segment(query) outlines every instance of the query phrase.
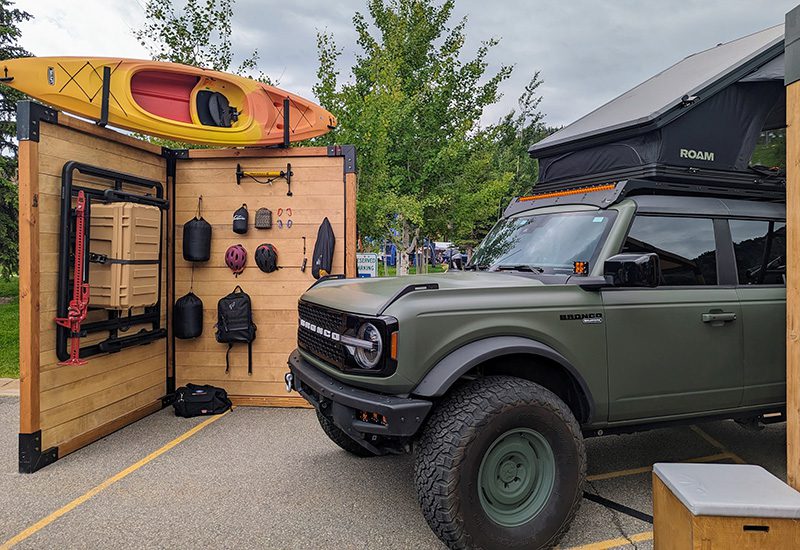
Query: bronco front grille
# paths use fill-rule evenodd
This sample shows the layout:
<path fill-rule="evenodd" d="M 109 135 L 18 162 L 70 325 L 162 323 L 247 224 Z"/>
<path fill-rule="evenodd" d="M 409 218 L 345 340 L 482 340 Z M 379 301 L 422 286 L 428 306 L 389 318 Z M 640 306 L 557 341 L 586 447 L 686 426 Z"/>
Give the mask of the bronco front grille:
<path fill-rule="evenodd" d="M 300 348 L 333 365 L 340 369 L 344 369 L 346 359 L 344 346 L 330 338 L 302 326 L 298 326 L 298 344 Z M 301 301 L 298 305 L 299 318 L 316 326 L 340 334 L 346 329 L 346 317 L 344 313 Z"/>

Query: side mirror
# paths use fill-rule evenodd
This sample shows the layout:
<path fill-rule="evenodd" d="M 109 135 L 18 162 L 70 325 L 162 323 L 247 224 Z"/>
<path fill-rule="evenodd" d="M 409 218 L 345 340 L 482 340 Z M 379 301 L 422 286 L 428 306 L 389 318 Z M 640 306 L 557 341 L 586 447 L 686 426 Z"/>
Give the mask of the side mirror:
<path fill-rule="evenodd" d="M 660 261 L 658 255 L 654 253 L 623 253 L 611 257 L 604 263 L 604 276 L 610 285 L 623 287 L 657 287 L 661 278 Z"/>

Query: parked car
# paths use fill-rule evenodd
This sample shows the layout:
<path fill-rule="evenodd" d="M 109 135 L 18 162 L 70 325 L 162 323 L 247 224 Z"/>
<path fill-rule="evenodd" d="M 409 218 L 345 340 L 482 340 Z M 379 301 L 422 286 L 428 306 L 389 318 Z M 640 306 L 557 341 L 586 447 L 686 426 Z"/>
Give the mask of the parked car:
<path fill-rule="evenodd" d="M 433 531 L 450 547 L 525 548 L 553 545 L 567 529 L 581 502 L 586 471 L 585 437 L 713 418 L 780 419 L 785 409 L 785 206 L 779 202 L 693 195 L 626 194 L 622 184 L 587 189 L 563 205 L 561 197 L 513 202 L 479 247 L 466 271 L 426 277 L 323 281 L 306 292 L 299 302 L 298 349 L 290 355 L 287 383 L 316 408 L 321 428 L 338 446 L 360 457 L 414 451 L 416 489 L 422 511 Z M 628 189 L 642 189 L 642 182 L 628 182 Z"/>

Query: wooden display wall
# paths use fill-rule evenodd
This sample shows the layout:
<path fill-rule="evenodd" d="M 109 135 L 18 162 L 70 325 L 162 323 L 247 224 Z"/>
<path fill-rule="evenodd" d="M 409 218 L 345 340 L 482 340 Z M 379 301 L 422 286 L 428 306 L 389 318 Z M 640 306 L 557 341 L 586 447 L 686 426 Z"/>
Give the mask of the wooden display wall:
<path fill-rule="evenodd" d="M 355 175 L 344 156 L 330 156 L 327 148 L 302 148 L 285 149 L 189 150 L 189 159 L 177 161 L 175 201 L 176 211 L 176 255 L 175 292 L 177 298 L 192 290 L 204 301 L 203 334 L 197 339 L 175 341 L 175 362 L 176 384 L 180 386 L 190 382 L 225 387 L 235 403 L 244 405 L 303 406 L 305 402 L 297 396 L 289 396 L 284 388 L 287 358 L 296 345 L 298 299 L 313 282 L 311 260 L 319 226 L 325 217 L 329 219 L 336 237 L 332 272 L 355 276 Z M 237 284 L 251 296 L 254 320 L 258 328 L 253 348 L 253 374 L 247 375 L 247 344 L 235 344 L 230 354 L 230 373 L 225 372 L 227 344 L 216 343 L 217 301 L 234 290 Z M 207 262 L 186 262 L 182 256 L 182 224 L 194 217 L 198 198 L 203 195 L 203 216 L 212 226 L 211 259 Z M 291 196 L 287 196 L 288 187 L 285 179 L 278 179 L 265 185 L 246 177 L 237 186 L 235 174 L 237 162 L 246 170 L 271 171 L 286 170 L 288 161 L 292 165 Z M 255 250 L 262 243 L 271 243 L 277 248 L 279 271 L 263 273 L 255 264 Z M 247 268 L 236 278 L 224 262 L 226 248 L 241 243 L 247 251 Z M 232 232 L 232 215 L 245 202 L 249 213 L 249 231 L 242 235 Z M 256 211 L 263 207 L 270 208 L 273 218 L 271 230 L 254 228 Z M 307 270 L 300 272 L 303 257 L 303 235 L 306 239 Z M 286 227 L 291 218 L 292 228 Z"/>
<path fill-rule="evenodd" d="M 33 135 L 19 143 L 20 279 L 20 364 L 21 386 L 20 413 L 20 467 L 24 459 L 36 462 L 38 453 L 45 454 L 44 463 L 68 453 L 160 408 L 166 389 L 166 359 L 168 339 L 163 338 L 147 345 L 127 348 L 117 353 L 96 355 L 82 366 L 59 366 L 55 351 L 57 291 L 60 219 L 61 170 L 67 161 L 77 161 L 162 182 L 167 198 L 169 190 L 165 184 L 166 165 L 160 147 L 57 113 L 57 121 L 46 122 L 35 117 L 19 124 L 29 124 Z M 162 326 L 165 326 L 169 302 L 167 294 L 167 234 L 165 229 L 162 268 Z M 108 333 L 96 333 L 82 340 L 82 345 L 94 343 L 107 337 Z M 94 181 L 75 172 L 74 183 L 91 187 Z M 91 312 L 87 322 L 104 318 L 104 311 Z"/>

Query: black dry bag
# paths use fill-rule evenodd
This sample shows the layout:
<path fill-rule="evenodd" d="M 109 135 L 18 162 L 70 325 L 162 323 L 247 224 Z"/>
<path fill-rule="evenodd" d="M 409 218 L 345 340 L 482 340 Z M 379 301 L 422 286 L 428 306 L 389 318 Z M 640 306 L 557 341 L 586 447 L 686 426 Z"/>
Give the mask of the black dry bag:
<path fill-rule="evenodd" d="M 181 387 L 176 390 L 173 404 L 175 415 L 188 418 L 193 416 L 220 414 L 231 408 L 232 403 L 224 389 L 208 385 L 197 385 L 189 383 L 187 386 Z"/>
<path fill-rule="evenodd" d="M 335 245 L 335 237 L 330 223 L 327 217 L 325 217 L 319 228 L 312 258 L 312 274 L 315 279 L 332 274 L 331 273 L 333 258 L 333 253 Z"/>
<path fill-rule="evenodd" d="M 244 204 L 234 212 L 232 228 L 235 233 L 239 234 L 243 234 L 247 233 L 248 229 L 249 219 L 249 215 L 246 204 Z"/>
<path fill-rule="evenodd" d="M 197 337 L 202 334 L 203 322 L 203 304 L 200 298 L 190 291 L 189 293 L 178 299 L 175 303 L 173 311 L 173 332 L 176 338 L 183 339 L 188 339 Z"/>
<path fill-rule="evenodd" d="M 203 219 L 201 214 L 202 196 L 198 200 L 198 208 L 197 215 L 191 220 L 185 223 L 183 227 L 183 258 L 187 261 L 201 262 L 210 260 L 212 226 L 208 222 Z"/>
<path fill-rule="evenodd" d="M 218 320 L 216 326 L 216 338 L 217 342 L 229 344 L 226 354 L 226 373 L 229 372 L 229 353 L 234 343 L 248 343 L 248 374 L 252 374 L 252 342 L 255 338 L 257 327 L 253 322 L 250 297 L 237 285 L 233 292 L 220 299 L 218 303 Z"/>

